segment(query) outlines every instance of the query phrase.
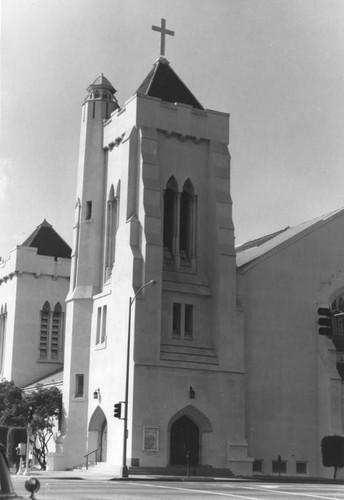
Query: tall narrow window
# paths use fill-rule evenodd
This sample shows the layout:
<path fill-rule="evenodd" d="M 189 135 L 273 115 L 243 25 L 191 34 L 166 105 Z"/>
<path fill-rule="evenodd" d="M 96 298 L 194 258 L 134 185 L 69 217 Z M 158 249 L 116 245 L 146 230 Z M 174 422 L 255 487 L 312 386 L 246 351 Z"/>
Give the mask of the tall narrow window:
<path fill-rule="evenodd" d="M 92 201 L 87 201 L 86 204 L 86 211 L 85 218 L 86 220 L 90 220 L 92 217 Z"/>
<path fill-rule="evenodd" d="M 107 315 L 107 314 L 107 305 L 103 306 L 102 324 L 101 343 L 105 342 L 106 336 Z"/>
<path fill-rule="evenodd" d="M 84 395 L 84 375 L 82 374 L 76 374 L 75 381 L 75 397 L 83 397 Z"/>
<path fill-rule="evenodd" d="M 7 308 L 6 303 L 4 307 L 2 304 L 0 311 L 0 374 L 3 370 L 4 366 L 4 362 L 6 334 L 7 312 Z"/>
<path fill-rule="evenodd" d="M 96 343 L 97 345 L 100 341 L 100 337 L 101 323 L 101 307 L 98 307 L 97 312 L 97 317 L 96 334 Z"/>
<path fill-rule="evenodd" d="M 164 195 L 164 215 L 163 238 L 163 242 L 164 248 L 168 250 L 172 258 L 176 248 L 175 240 L 176 236 L 176 220 L 177 200 L 178 186 L 173 176 L 168 182 Z"/>
<path fill-rule="evenodd" d="M 187 338 L 192 338 L 193 336 L 193 305 L 189 304 L 185 304 L 184 326 L 184 336 Z"/>
<path fill-rule="evenodd" d="M 196 256 L 196 222 L 197 208 L 196 206 L 197 198 L 194 194 L 194 187 L 189 179 L 185 182 L 181 193 L 178 193 L 178 187 L 174 177 L 171 177 L 167 184 L 164 194 L 164 218 L 163 235 L 164 257 L 165 264 L 172 259 L 175 267 L 186 266 L 194 268 L 196 264 L 195 258 Z"/>
<path fill-rule="evenodd" d="M 60 356 L 61 342 L 62 332 L 63 320 L 61 304 L 58 302 L 55 306 L 54 310 L 52 314 L 51 337 L 50 345 L 51 355 L 51 360 L 57 360 Z"/>
<path fill-rule="evenodd" d="M 64 316 L 61 305 L 58 301 L 52 312 L 49 302 L 47 300 L 44 304 L 40 313 L 40 328 L 39 351 L 39 359 L 41 360 L 62 362 L 63 342 L 63 338 Z"/>
<path fill-rule="evenodd" d="M 41 313 L 40 337 L 39 352 L 40 359 L 44 359 L 48 357 L 48 343 L 49 339 L 50 317 L 50 305 L 48 301 L 46 301 L 43 306 Z"/>
<path fill-rule="evenodd" d="M 115 258 L 116 240 L 116 236 L 118 227 L 119 215 L 119 204 L 120 182 L 118 184 L 116 197 L 115 198 L 113 185 L 111 187 L 107 204 L 106 229 L 105 256 L 105 281 L 110 277 L 112 270 L 113 265 Z"/>
<path fill-rule="evenodd" d="M 181 263 L 191 263 L 191 260 L 194 255 L 194 244 L 195 236 L 194 232 L 195 220 L 195 202 L 193 186 L 189 179 L 187 180 L 184 185 L 180 200 L 180 251 Z"/>
<path fill-rule="evenodd" d="M 173 335 L 178 336 L 182 335 L 181 334 L 181 304 L 179 303 L 173 303 Z"/>

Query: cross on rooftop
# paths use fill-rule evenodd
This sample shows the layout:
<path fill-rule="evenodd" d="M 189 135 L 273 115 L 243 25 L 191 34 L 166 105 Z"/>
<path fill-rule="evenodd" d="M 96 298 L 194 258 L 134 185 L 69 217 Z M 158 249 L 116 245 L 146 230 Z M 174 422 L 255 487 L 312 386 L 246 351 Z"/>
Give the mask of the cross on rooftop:
<path fill-rule="evenodd" d="M 173 31 L 166 29 L 166 19 L 161 18 L 161 27 L 156 26 L 152 25 L 152 30 L 157 31 L 161 33 L 160 52 L 160 56 L 165 56 L 165 39 L 166 35 L 169 35 L 174 36 L 174 31 Z"/>

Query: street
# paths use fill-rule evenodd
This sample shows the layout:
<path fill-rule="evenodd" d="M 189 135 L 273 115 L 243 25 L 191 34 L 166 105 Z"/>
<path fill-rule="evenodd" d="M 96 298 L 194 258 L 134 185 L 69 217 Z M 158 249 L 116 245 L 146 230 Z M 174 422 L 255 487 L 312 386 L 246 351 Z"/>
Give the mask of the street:
<path fill-rule="evenodd" d="M 245 481 L 203 481 L 199 482 L 185 481 L 160 481 L 146 479 L 142 480 L 110 481 L 55 479 L 41 478 L 41 488 L 37 495 L 37 500 L 59 500 L 63 499 L 74 500 L 111 500 L 115 499 L 122 500 L 141 500 L 162 499 L 166 500 L 183 499 L 198 499 L 207 500 L 211 498 L 222 497 L 230 499 L 253 500 L 272 500 L 289 499 L 298 500 L 321 499 L 325 500 L 344 499 L 344 485 L 338 484 L 312 484 L 290 483 L 265 483 Z M 24 487 L 25 478 L 17 477 L 12 480 L 17 494 L 27 497 L 27 493 Z"/>

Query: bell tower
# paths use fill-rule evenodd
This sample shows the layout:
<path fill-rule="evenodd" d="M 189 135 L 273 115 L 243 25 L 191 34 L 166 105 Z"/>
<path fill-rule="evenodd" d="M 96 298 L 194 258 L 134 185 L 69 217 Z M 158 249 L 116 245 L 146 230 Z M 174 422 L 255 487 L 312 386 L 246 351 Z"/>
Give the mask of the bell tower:
<path fill-rule="evenodd" d="M 107 172 L 106 156 L 103 147 L 103 122 L 119 107 L 115 95 L 116 91 L 107 78 L 102 73 L 87 89 L 87 94 L 82 107 L 80 144 L 74 224 L 70 288 L 67 301 L 64 378 L 63 401 L 66 419 L 68 419 L 68 428 L 64 430 L 64 467 L 75 465 L 75 460 L 84 454 L 84 445 L 76 437 L 80 431 L 86 434 L 87 428 L 88 387 L 89 369 L 89 349 L 92 318 L 93 296 L 101 290 L 103 273 L 103 248 L 102 244 L 104 228 L 104 194 Z"/>

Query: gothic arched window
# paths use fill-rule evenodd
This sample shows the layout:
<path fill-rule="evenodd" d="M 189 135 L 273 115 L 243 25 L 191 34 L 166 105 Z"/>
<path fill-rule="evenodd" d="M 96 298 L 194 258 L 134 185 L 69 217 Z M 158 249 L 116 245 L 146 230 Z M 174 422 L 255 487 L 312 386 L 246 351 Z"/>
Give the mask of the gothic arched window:
<path fill-rule="evenodd" d="M 39 359 L 43 360 L 58 361 L 62 361 L 63 327 L 63 314 L 61 304 L 58 302 L 52 311 L 48 301 L 46 301 L 43 306 L 40 315 L 40 330 L 39 353 Z"/>
<path fill-rule="evenodd" d="M 193 231 L 194 223 L 194 192 L 192 184 L 188 179 L 184 185 L 182 193 L 180 199 L 180 256 L 183 261 L 190 261 L 190 260 L 194 253 L 193 245 L 194 239 Z"/>
<path fill-rule="evenodd" d="M 197 198 L 194 194 L 194 187 L 189 179 L 185 182 L 181 193 L 179 193 L 177 183 L 174 177 L 171 177 L 168 182 L 164 194 L 164 218 L 163 235 L 164 257 L 165 262 L 173 260 L 174 264 L 177 268 L 184 266 L 195 267 L 196 247 L 196 211 L 197 213 L 196 202 Z"/>
<path fill-rule="evenodd" d="M 176 216 L 177 202 L 178 188 L 177 183 L 174 177 L 171 177 L 168 182 L 164 194 L 164 214 L 163 237 L 163 242 L 164 248 L 168 249 L 172 258 L 174 254 L 176 249 L 176 243 L 175 239 L 176 235 L 176 227 L 175 227 L 177 218 Z"/>
<path fill-rule="evenodd" d="M 120 186 L 120 180 L 117 186 L 116 197 L 114 193 L 114 189 L 113 185 L 111 186 L 107 203 L 106 231 L 105 258 L 105 281 L 110 277 L 112 270 L 113 265 L 115 258 L 116 238 L 117 228 L 118 230 L 119 212 Z"/>

